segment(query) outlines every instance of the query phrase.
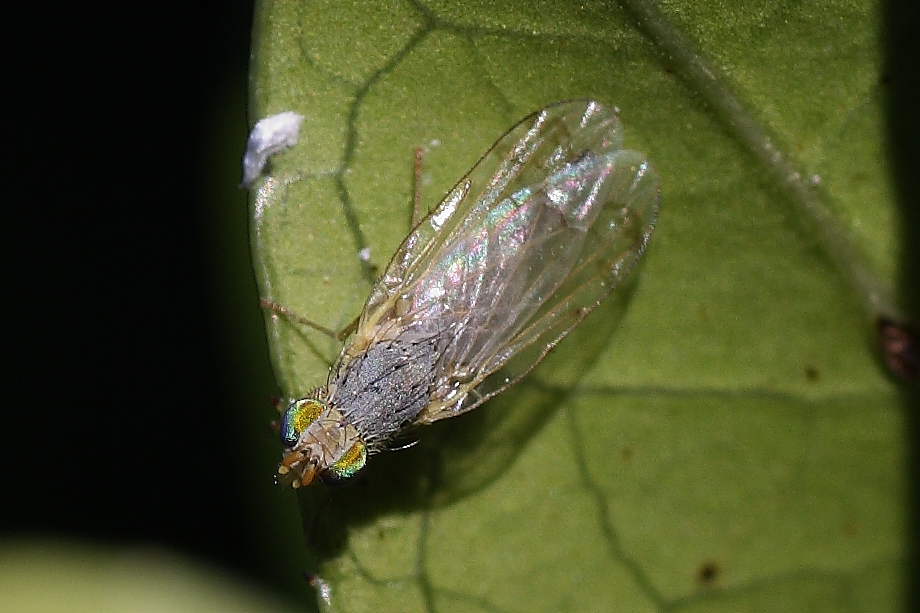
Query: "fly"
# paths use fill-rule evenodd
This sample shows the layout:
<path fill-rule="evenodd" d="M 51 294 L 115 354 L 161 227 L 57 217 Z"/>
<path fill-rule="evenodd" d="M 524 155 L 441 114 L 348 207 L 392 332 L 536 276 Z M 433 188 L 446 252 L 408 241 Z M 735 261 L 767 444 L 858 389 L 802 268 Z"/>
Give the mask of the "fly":
<path fill-rule="evenodd" d="M 573 101 L 551 105 L 528 116 L 502 136 L 404 240 L 372 290 L 358 321 L 322 387 L 290 403 L 283 415 L 280 432 L 284 449 L 277 480 L 300 488 L 319 478 L 326 482 L 346 481 L 364 467 L 369 455 L 391 448 L 409 428 L 456 416 L 476 408 L 520 380 L 623 281 L 641 258 L 654 228 L 659 205 L 659 180 L 643 154 L 623 148 L 623 132 L 617 112 L 594 101 Z M 266 302 L 270 308 L 288 315 L 288 309 Z"/>

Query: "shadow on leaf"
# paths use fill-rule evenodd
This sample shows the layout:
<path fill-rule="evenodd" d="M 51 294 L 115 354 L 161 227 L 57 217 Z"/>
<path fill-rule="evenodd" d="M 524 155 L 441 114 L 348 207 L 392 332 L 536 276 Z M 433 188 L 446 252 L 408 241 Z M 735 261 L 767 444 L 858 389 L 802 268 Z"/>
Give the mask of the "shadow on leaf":
<path fill-rule="evenodd" d="M 635 278 L 592 314 L 562 342 L 529 377 L 483 407 L 454 419 L 445 420 L 412 432 L 420 442 L 407 449 L 373 456 L 354 482 L 338 488 L 321 485 L 300 490 L 299 499 L 309 553 L 316 557 L 309 562 L 319 568 L 325 560 L 339 556 L 346 548 L 350 528 L 372 523 L 380 516 L 389 514 L 404 515 L 449 505 L 488 487 L 502 476 L 522 452 L 530 438 L 539 432 L 565 402 L 568 395 L 610 342 L 636 287 Z"/>

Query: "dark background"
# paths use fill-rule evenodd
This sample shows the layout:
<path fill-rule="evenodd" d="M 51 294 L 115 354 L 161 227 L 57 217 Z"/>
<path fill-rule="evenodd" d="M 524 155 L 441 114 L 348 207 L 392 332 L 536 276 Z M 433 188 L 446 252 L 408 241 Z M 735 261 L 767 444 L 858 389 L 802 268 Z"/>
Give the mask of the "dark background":
<path fill-rule="evenodd" d="M 134 548 L 153 547 L 185 555 L 297 600 L 312 599 L 296 558 L 304 543 L 293 498 L 270 485 L 279 448 L 268 422 L 276 415 L 270 399 L 277 392 L 270 370 L 248 250 L 246 193 L 238 188 L 240 160 L 248 130 L 246 105 L 252 2 L 207 2 L 178 4 L 128 3 L 89 14 L 82 6 L 45 8 L 10 20 L 4 90 L 15 108 L 5 116 L 13 160 L 5 189 L 6 293 L 15 313 L 8 320 L 6 385 L 9 391 L 3 440 L 4 474 L 0 537 Z"/>
<path fill-rule="evenodd" d="M 274 414 L 269 398 L 275 393 L 249 261 L 245 193 L 238 189 L 239 163 L 247 132 L 246 95 L 252 5 L 246 1 L 166 4 L 128 4 L 90 14 L 79 6 L 42 8 L 8 21 L 4 77 L 10 162 L 5 176 L 6 294 L 13 313 L 7 317 L 7 351 L 3 489 L 0 538 L 56 538 L 121 546 L 154 546 L 188 555 L 302 602 L 307 592 L 296 557 L 303 542 L 292 499 L 270 485 L 278 445 L 267 424 Z M 920 56 L 917 11 L 909 2 L 889 4 L 886 72 L 893 172 L 903 211 L 907 255 L 902 282 L 907 302 L 917 314 L 920 283 L 920 124 L 916 61 Z M 911 482 L 918 497 L 917 419 L 913 417 Z M 916 387 L 905 393 L 909 410 L 916 406 Z"/>

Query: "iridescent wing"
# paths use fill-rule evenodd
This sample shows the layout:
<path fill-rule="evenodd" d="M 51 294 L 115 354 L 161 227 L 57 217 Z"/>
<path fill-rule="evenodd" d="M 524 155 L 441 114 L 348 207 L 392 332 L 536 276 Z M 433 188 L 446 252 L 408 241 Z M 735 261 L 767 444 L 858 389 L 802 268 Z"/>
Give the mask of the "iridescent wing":
<path fill-rule="evenodd" d="M 642 154 L 622 149 L 622 132 L 616 112 L 592 101 L 573 101 L 550 106 L 524 119 L 502 137 L 403 242 L 368 299 L 353 341 L 342 356 L 344 364 L 378 342 L 397 338 L 410 341 L 436 339 L 439 357 L 430 404 L 415 421 L 428 423 L 475 408 L 522 377 L 625 278 L 643 253 L 653 229 L 658 208 L 658 179 Z M 475 392 L 475 387 L 513 358 L 519 372 L 486 396 Z"/>

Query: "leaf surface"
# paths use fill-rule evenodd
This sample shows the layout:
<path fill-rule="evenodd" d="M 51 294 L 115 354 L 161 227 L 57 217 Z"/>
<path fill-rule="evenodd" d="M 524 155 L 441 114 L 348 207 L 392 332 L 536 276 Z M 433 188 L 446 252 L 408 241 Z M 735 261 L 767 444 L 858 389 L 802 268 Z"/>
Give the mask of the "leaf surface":
<path fill-rule="evenodd" d="M 422 199 L 431 207 L 501 134 L 527 113 L 559 100 L 590 97 L 621 108 L 628 148 L 645 151 L 663 178 L 663 205 L 658 228 L 637 280 L 591 317 L 522 384 L 472 414 L 421 430 L 417 447 L 372 458 L 362 482 L 340 490 L 311 488 L 299 496 L 313 569 L 331 584 L 334 611 L 678 611 L 895 610 L 901 601 L 900 575 L 905 531 L 904 417 L 898 394 L 873 355 L 867 304 L 884 310 L 898 271 L 897 210 L 885 156 L 878 4 L 765 2 L 738 7 L 717 2 L 667 2 L 654 9 L 643 3 L 263 2 L 256 12 L 252 90 L 253 120 L 290 109 L 306 116 L 299 145 L 275 158 L 252 194 L 255 272 L 263 295 L 330 328 L 343 328 L 358 314 L 374 278 L 410 228 L 414 148 L 425 147 Z M 299 396 L 322 382 L 339 346 L 328 338 L 266 313 L 274 368 L 284 393 Z M 882 307 L 867 295 L 881 287 Z M 369 264 L 357 255 L 369 247 Z"/>

